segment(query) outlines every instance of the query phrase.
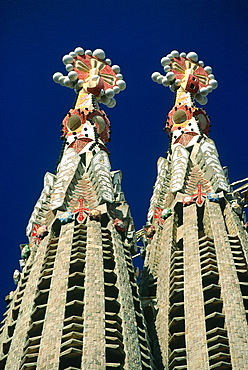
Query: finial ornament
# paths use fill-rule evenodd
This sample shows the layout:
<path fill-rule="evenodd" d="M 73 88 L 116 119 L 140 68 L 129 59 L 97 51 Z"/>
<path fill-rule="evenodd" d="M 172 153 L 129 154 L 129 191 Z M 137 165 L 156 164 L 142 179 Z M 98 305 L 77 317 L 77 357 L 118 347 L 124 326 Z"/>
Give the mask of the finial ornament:
<path fill-rule="evenodd" d="M 74 51 L 64 56 L 62 60 L 68 73 L 66 77 L 61 72 L 56 72 L 53 76 L 53 81 L 69 88 L 73 88 L 76 93 L 81 95 L 81 97 L 86 94 L 92 94 L 96 99 L 98 103 L 102 103 L 106 105 L 110 108 L 114 107 L 116 103 L 114 96 L 126 88 L 126 84 L 120 71 L 120 67 L 116 65 L 111 66 L 111 60 L 105 57 L 105 52 L 101 49 L 97 49 L 93 51 L 89 50 L 84 51 L 81 47 L 77 47 Z"/>
<path fill-rule="evenodd" d="M 187 92 L 191 94 L 193 99 L 194 99 L 202 105 L 207 104 L 207 96 L 213 89 L 217 88 L 218 84 L 212 72 L 212 68 L 209 66 L 204 67 L 203 61 L 198 61 L 198 55 L 194 52 L 190 52 L 187 54 L 183 52 L 179 54 L 179 51 L 174 50 L 161 59 L 161 64 L 164 68 L 165 76 L 158 72 L 154 72 L 151 77 L 153 81 L 168 87 L 174 92 Z"/>

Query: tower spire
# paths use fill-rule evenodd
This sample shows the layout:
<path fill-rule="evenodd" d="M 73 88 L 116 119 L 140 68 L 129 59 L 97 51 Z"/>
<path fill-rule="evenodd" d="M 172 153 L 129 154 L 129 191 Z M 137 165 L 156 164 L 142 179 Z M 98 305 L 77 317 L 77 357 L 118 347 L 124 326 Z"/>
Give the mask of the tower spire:
<path fill-rule="evenodd" d="M 227 175 L 227 170 L 221 166 L 214 142 L 208 137 L 210 122 L 205 110 L 195 104 L 207 104 L 207 95 L 218 86 L 210 67 L 205 67 L 194 52 L 180 54 L 175 50 L 160 60 L 166 75 L 156 72 L 151 75 L 155 82 L 168 86 L 175 94 L 175 104 L 168 114 L 165 127 L 170 139 L 167 157 L 158 159 L 158 173 L 149 207 L 147 224 L 144 228 L 145 258 L 141 284 L 141 290 L 146 318 L 149 323 L 149 333 L 154 342 L 153 353 L 160 369 L 246 369 L 248 365 L 248 349 L 247 345 L 248 329 L 247 323 L 248 293 L 247 289 L 248 283 L 247 272 L 248 242 L 242 210 L 242 200 L 231 189 Z"/>
<path fill-rule="evenodd" d="M 53 77 L 55 81 L 75 90 L 77 97 L 75 106 L 70 109 L 62 123 L 63 152 L 55 174 L 47 173 L 44 179 L 44 187 L 31 215 L 27 228 L 28 243 L 22 246 L 21 272 L 14 271 L 14 279 L 17 284 L 16 290 L 7 297 L 7 309 L 0 336 L 0 369 L 33 369 L 81 370 L 123 369 L 138 370 L 155 368 L 150 351 L 146 328 L 131 254 L 136 252 L 136 242 L 134 226 L 130 211 L 121 188 L 122 171 L 111 171 L 107 147 L 110 134 L 110 123 L 108 117 L 100 107 L 101 102 L 112 108 L 115 104 L 114 96 L 126 87 L 118 65 L 111 66 L 111 61 L 105 58 L 105 53 L 100 49 L 92 51 L 77 48 L 63 58 L 69 76 L 65 76 L 57 72 Z"/>

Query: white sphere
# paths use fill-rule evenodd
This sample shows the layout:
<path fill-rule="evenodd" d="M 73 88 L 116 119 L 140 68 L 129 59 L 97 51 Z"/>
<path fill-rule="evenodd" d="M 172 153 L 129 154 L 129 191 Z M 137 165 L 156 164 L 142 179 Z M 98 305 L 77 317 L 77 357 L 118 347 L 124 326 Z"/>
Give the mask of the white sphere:
<path fill-rule="evenodd" d="M 106 105 L 109 103 L 110 99 L 105 95 L 104 94 L 101 98 L 101 102 Z"/>
<path fill-rule="evenodd" d="M 180 79 L 176 79 L 175 82 L 175 86 L 180 86 L 181 84 L 181 80 Z"/>
<path fill-rule="evenodd" d="M 209 81 L 209 85 L 213 88 L 211 89 L 216 89 L 218 86 L 218 82 L 214 79 L 213 79 Z"/>
<path fill-rule="evenodd" d="M 78 48 L 75 48 L 74 52 L 78 55 L 84 55 L 84 49 L 80 47 L 76 47 Z"/>
<path fill-rule="evenodd" d="M 70 71 L 68 74 L 69 79 L 72 81 L 76 81 L 78 78 L 78 74 L 74 71 Z"/>
<path fill-rule="evenodd" d="M 58 81 L 63 87 L 65 85 L 64 81 L 65 83 L 65 79 L 66 77 L 62 75 L 63 76 L 60 76 Z"/>
<path fill-rule="evenodd" d="M 120 89 L 122 91 L 126 88 L 126 84 L 124 80 L 118 80 L 116 83 L 116 84 Z"/>
<path fill-rule="evenodd" d="M 112 97 L 107 105 L 109 108 L 113 108 L 116 104 L 116 100 L 113 98 Z"/>
<path fill-rule="evenodd" d="M 112 63 L 111 59 L 107 58 L 108 59 L 105 59 L 106 64 L 111 65 Z"/>
<path fill-rule="evenodd" d="M 93 56 L 96 57 L 97 57 L 97 58 L 102 60 L 105 59 L 105 52 L 101 49 L 96 49 L 95 51 L 94 49 Z"/>
<path fill-rule="evenodd" d="M 157 82 L 157 78 L 161 75 L 159 72 L 153 72 L 151 76 L 152 80 L 155 82 Z"/>
<path fill-rule="evenodd" d="M 116 74 L 116 78 L 120 80 L 124 79 L 123 78 L 123 75 L 121 73 L 117 73 L 119 74 Z"/>
<path fill-rule="evenodd" d="M 171 81 L 175 78 L 175 74 L 172 72 L 168 72 L 166 75 L 167 79 L 170 81 Z"/>
<path fill-rule="evenodd" d="M 199 102 L 200 103 L 203 97 L 201 94 L 201 93 L 198 92 L 195 96 L 195 100 Z"/>
<path fill-rule="evenodd" d="M 92 55 L 92 51 L 90 50 L 86 50 L 85 53 L 85 55 L 90 55 L 91 56 Z"/>
<path fill-rule="evenodd" d="M 180 54 L 180 58 L 181 57 L 185 58 L 186 57 L 186 53 L 185 52 L 181 52 Z"/>
<path fill-rule="evenodd" d="M 208 91 L 209 93 L 212 92 L 213 88 L 209 85 L 210 86 L 207 86 Z"/>
<path fill-rule="evenodd" d="M 172 54 L 167 54 L 167 58 L 172 59 L 172 57 L 173 59 Z"/>
<path fill-rule="evenodd" d="M 53 74 L 53 80 L 55 83 L 59 83 L 59 78 L 64 75 L 61 74 L 63 73 L 57 72 Z"/>
<path fill-rule="evenodd" d="M 201 88 L 199 92 L 204 96 L 206 96 L 209 92 L 208 88 L 204 87 L 202 88 Z"/>
<path fill-rule="evenodd" d="M 66 67 L 65 67 L 68 72 L 72 71 L 73 69 L 73 65 L 71 64 L 67 64 Z"/>
<path fill-rule="evenodd" d="M 62 61 L 65 65 L 70 64 L 73 62 L 73 57 L 69 55 L 65 55 L 62 59 Z"/>
<path fill-rule="evenodd" d="M 176 89 L 174 84 L 172 85 L 170 85 L 169 88 L 172 92 L 175 92 Z"/>
<path fill-rule="evenodd" d="M 212 68 L 210 66 L 206 66 L 204 69 L 208 74 L 212 74 Z"/>
<path fill-rule="evenodd" d="M 213 74 L 209 74 L 208 77 L 211 79 L 215 79 L 215 76 Z"/>
<path fill-rule="evenodd" d="M 74 58 L 78 55 L 74 52 L 70 52 L 69 55 Z"/>
<path fill-rule="evenodd" d="M 105 93 L 104 89 L 101 89 L 100 94 L 101 97 L 105 95 Z"/>
<path fill-rule="evenodd" d="M 165 65 L 164 68 L 164 70 L 166 73 L 170 71 L 170 66 L 169 65 Z"/>
<path fill-rule="evenodd" d="M 198 56 L 197 53 L 193 52 L 189 52 L 186 56 L 186 58 L 187 58 L 195 62 L 199 61 L 198 60 Z"/>
<path fill-rule="evenodd" d="M 163 85 L 165 86 L 169 86 L 170 85 L 170 81 L 165 77 L 163 77 L 162 82 Z"/>
<path fill-rule="evenodd" d="M 201 102 L 199 102 L 203 105 L 207 104 L 208 100 L 209 99 L 205 96 L 203 96 Z"/>
<path fill-rule="evenodd" d="M 172 57 L 175 58 L 179 57 L 179 52 L 177 50 L 173 50 L 171 53 Z"/>
<path fill-rule="evenodd" d="M 64 84 L 66 87 L 73 88 L 74 86 L 74 85 L 73 81 L 72 81 L 67 77 L 66 76 L 64 80 Z"/>
<path fill-rule="evenodd" d="M 113 64 L 112 69 L 117 75 L 118 72 L 119 74 L 121 70 L 119 66 L 118 65 L 114 65 Z"/>
<path fill-rule="evenodd" d="M 105 89 L 105 95 L 109 98 L 113 98 L 115 94 L 114 90 L 110 88 L 109 87 L 106 91 Z"/>
<path fill-rule="evenodd" d="M 156 81 L 158 84 L 162 84 L 162 83 L 164 76 L 160 75 L 159 75 L 156 80 Z"/>
<path fill-rule="evenodd" d="M 198 61 L 198 64 L 202 67 L 204 67 L 204 62 L 202 61 Z"/>
<path fill-rule="evenodd" d="M 120 88 L 118 86 L 114 86 L 113 89 L 116 95 L 117 94 L 120 92 Z"/>
<path fill-rule="evenodd" d="M 82 88 L 84 83 L 84 81 L 80 79 L 77 81 L 77 87 Z"/>
<path fill-rule="evenodd" d="M 161 65 L 164 66 L 169 65 L 171 60 L 167 57 L 163 57 L 161 60 Z"/>

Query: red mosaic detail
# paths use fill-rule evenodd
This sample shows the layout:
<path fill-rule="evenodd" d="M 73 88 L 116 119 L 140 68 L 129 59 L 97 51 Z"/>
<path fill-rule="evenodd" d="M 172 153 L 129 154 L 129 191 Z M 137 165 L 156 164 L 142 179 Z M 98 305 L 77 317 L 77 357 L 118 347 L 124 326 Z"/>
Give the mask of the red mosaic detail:
<path fill-rule="evenodd" d="M 201 109 L 197 109 L 194 113 L 193 116 L 198 118 L 199 125 L 201 128 L 204 134 L 206 134 L 208 136 L 210 128 L 210 121 L 209 117 L 204 109 L 200 108 Z"/>
<path fill-rule="evenodd" d="M 88 138 L 83 138 L 85 139 L 80 139 L 76 140 L 68 146 L 71 148 L 72 148 L 78 153 L 90 142 L 94 141 L 93 140 Z"/>
<path fill-rule="evenodd" d="M 206 196 L 207 194 L 202 192 L 202 186 L 203 185 L 199 184 L 197 186 L 197 192 L 196 194 L 192 194 L 192 195 L 196 200 L 196 204 L 201 205 L 202 205 L 204 201 L 203 200 L 202 196 Z"/>
<path fill-rule="evenodd" d="M 186 206 L 192 204 L 194 201 L 193 197 L 189 195 L 188 195 L 186 196 L 182 199 L 182 202 L 185 207 Z"/>
<path fill-rule="evenodd" d="M 38 244 L 39 244 L 41 240 L 42 239 L 37 236 L 38 230 L 41 226 L 42 225 L 37 224 L 33 224 L 33 228 L 31 232 L 31 237 L 32 237 L 34 242 Z"/>
<path fill-rule="evenodd" d="M 107 116 L 103 110 L 97 109 L 99 110 L 96 110 L 88 112 L 87 116 L 87 120 L 90 120 L 94 118 L 94 116 L 100 116 L 104 119 L 105 125 L 104 131 L 100 133 L 100 138 L 104 144 L 105 143 L 108 142 L 110 137 L 110 122 Z M 98 123 L 96 122 L 94 123 L 98 132 Z"/>
<path fill-rule="evenodd" d="M 193 67 L 194 72 L 188 76 L 187 81 L 187 82 L 185 90 L 193 94 L 196 94 L 199 89 L 208 85 L 209 81 L 208 73 L 199 65 L 186 58 L 182 57 L 176 57 L 178 58 L 173 58 L 170 63 L 171 68 L 172 72 L 174 72 L 176 79 L 184 80 L 185 76 L 185 70 L 190 67 L 189 66 Z"/>
<path fill-rule="evenodd" d="M 168 114 L 167 120 L 166 122 L 165 129 L 168 133 L 172 128 L 172 131 L 177 130 L 179 126 L 180 127 L 183 128 L 187 126 L 189 120 L 193 117 L 193 114 L 196 109 L 196 108 L 185 105 L 175 105 Z"/>
<path fill-rule="evenodd" d="M 105 90 L 109 88 L 114 88 L 112 87 L 116 85 L 117 77 L 116 79 L 116 74 L 108 64 L 102 60 L 100 60 L 97 58 L 93 56 L 87 55 L 82 55 L 84 56 L 79 56 L 75 57 L 73 62 L 74 70 L 78 75 L 78 78 L 84 81 L 88 79 L 90 72 L 90 70 L 94 68 L 92 65 L 91 60 L 94 59 L 100 62 L 101 63 L 101 67 L 99 75 L 100 77 L 100 81 L 99 81 L 102 86 L 101 88 Z"/>
<path fill-rule="evenodd" d="M 70 131 L 68 127 L 68 123 L 69 119 L 73 116 L 77 116 L 79 119 L 82 126 L 86 121 L 86 115 L 84 111 L 83 110 L 75 109 L 71 109 L 68 114 L 67 114 L 62 122 L 62 136 L 66 136 L 66 134 Z"/>
<path fill-rule="evenodd" d="M 78 214 L 77 218 L 76 218 L 78 222 L 83 222 L 85 218 L 87 215 L 87 213 L 85 217 L 85 211 L 90 211 L 90 209 L 88 208 L 83 207 L 84 203 L 84 199 L 83 198 L 79 198 L 81 199 L 78 199 L 79 206 L 78 208 L 73 210 L 73 213 L 78 213 Z"/>
<path fill-rule="evenodd" d="M 204 202 L 203 197 L 207 196 L 207 193 L 203 193 L 202 190 L 202 186 L 203 185 L 199 184 L 197 186 L 197 193 L 185 196 L 182 201 L 183 205 L 187 205 L 191 204 L 195 201 L 198 206 L 202 206 Z"/>
<path fill-rule="evenodd" d="M 155 220 L 156 223 L 162 226 L 164 222 L 164 218 L 163 220 L 161 216 L 162 216 L 163 209 L 161 208 L 156 207 L 154 211 L 154 216 L 153 216 Z"/>
<path fill-rule="evenodd" d="M 86 120 L 91 121 L 96 116 L 101 116 L 104 121 L 105 126 L 103 131 L 101 133 L 99 129 L 99 125 L 97 122 L 93 122 L 97 130 L 98 133 L 99 131 L 100 138 L 104 144 L 105 143 L 108 142 L 110 137 L 110 122 L 107 116 L 103 110 L 99 109 L 90 110 L 76 109 L 71 109 L 62 122 L 62 135 L 63 137 L 67 136 L 67 134 L 73 131 L 77 132 L 82 131 L 83 125 L 86 121 Z M 68 129 L 68 122 L 73 116 L 77 116 L 79 119 L 79 123 L 78 121 L 79 126 L 73 130 Z"/>
<path fill-rule="evenodd" d="M 200 135 L 198 133 L 192 132 L 187 132 L 182 134 L 175 140 L 174 144 L 179 143 L 183 145 L 185 147 L 187 146 L 194 136 Z"/>

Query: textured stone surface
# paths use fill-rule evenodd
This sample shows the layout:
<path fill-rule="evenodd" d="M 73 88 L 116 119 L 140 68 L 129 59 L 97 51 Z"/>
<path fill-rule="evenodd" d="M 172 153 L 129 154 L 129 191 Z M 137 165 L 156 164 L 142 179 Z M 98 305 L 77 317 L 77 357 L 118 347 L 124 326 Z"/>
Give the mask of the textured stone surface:
<path fill-rule="evenodd" d="M 40 346 L 37 368 L 41 370 L 46 370 L 50 365 L 50 369 L 58 369 L 62 333 L 66 299 L 68 282 L 69 265 L 70 261 L 71 249 L 74 227 L 74 223 L 70 223 L 65 225 L 62 225 L 60 235 L 53 271 L 47 305 L 45 318 Z"/>
<path fill-rule="evenodd" d="M 163 363 L 166 369 L 168 363 L 169 351 L 169 308 L 170 304 L 169 300 L 170 272 L 170 262 L 171 254 L 175 244 L 175 237 L 173 234 L 173 224 L 175 221 L 175 213 L 166 220 L 163 227 L 163 231 L 161 237 L 161 249 L 159 261 L 158 271 L 157 294 L 157 303 L 158 309 L 155 326 L 156 326 L 157 335 L 159 340 L 161 354 L 163 359 Z"/>
<path fill-rule="evenodd" d="M 232 364 L 232 368 L 237 370 L 246 369 L 248 368 L 248 327 L 246 319 L 243 302 L 236 270 L 227 235 L 223 218 L 219 204 L 207 202 L 207 207 L 212 228 L 219 271 L 219 283 L 221 287 L 221 291 L 223 302 L 223 312 L 224 312 L 229 341 Z"/>
<path fill-rule="evenodd" d="M 184 278 L 185 320 L 185 333 L 187 356 L 187 364 L 189 369 L 200 369 L 204 370 L 209 369 L 206 335 L 204 303 L 201 277 L 200 256 L 199 251 L 198 232 L 196 206 L 197 205 L 193 204 L 184 208 Z"/>
<path fill-rule="evenodd" d="M 103 258 L 102 243 L 101 224 L 96 221 L 89 221 L 87 229 L 87 247 L 86 251 L 85 280 L 85 295 L 84 318 L 83 354 L 82 361 L 82 370 L 105 370 L 105 307 Z"/>

